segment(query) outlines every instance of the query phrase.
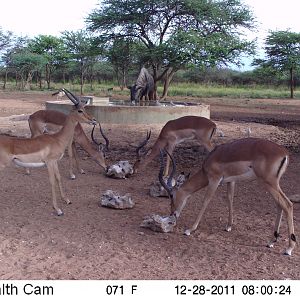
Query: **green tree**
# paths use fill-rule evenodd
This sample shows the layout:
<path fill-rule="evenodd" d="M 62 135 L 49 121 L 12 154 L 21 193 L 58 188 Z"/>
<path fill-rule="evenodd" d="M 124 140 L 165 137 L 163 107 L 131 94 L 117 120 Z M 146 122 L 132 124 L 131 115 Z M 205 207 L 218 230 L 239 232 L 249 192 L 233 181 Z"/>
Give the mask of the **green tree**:
<path fill-rule="evenodd" d="M 300 64 L 300 33 L 291 32 L 289 30 L 285 31 L 271 31 L 267 37 L 265 41 L 265 45 L 264 49 L 266 54 L 266 59 L 258 59 L 254 60 L 254 65 L 257 65 L 266 69 L 272 69 L 277 72 L 289 72 L 290 97 L 293 98 L 294 96 L 294 75 L 295 71 L 299 68 Z"/>
<path fill-rule="evenodd" d="M 14 54 L 12 54 L 11 59 L 11 66 L 13 66 L 16 70 L 20 76 L 21 80 L 21 88 L 24 89 L 30 89 L 31 81 L 32 83 L 33 73 L 41 70 L 45 66 L 47 62 L 44 56 L 42 55 L 30 52 L 28 49 L 24 49 Z"/>
<path fill-rule="evenodd" d="M 4 50 L 9 46 L 10 46 L 12 39 L 13 35 L 12 32 L 8 31 L 1 30 L 3 29 L 0 26 L 0 52 Z"/>
<path fill-rule="evenodd" d="M 79 64 L 81 94 L 83 94 L 83 88 L 85 80 L 88 70 L 93 70 L 92 65 L 96 62 L 95 57 L 100 54 L 102 50 L 96 47 L 91 36 L 84 30 L 80 30 L 76 32 L 72 31 L 66 31 L 62 33 L 62 38 L 65 45 L 70 56 L 70 59 L 74 61 Z"/>
<path fill-rule="evenodd" d="M 14 72 L 15 74 L 16 82 L 16 86 L 17 84 L 18 71 L 12 63 L 12 59 L 15 54 L 20 52 L 24 49 L 25 49 L 28 43 L 28 38 L 26 37 L 18 37 L 11 35 L 9 37 L 9 43 L 6 42 L 6 46 L 2 50 L 1 60 L 1 64 L 5 71 L 4 77 L 3 90 L 4 88 L 5 90 L 8 77 L 8 73 L 10 72 Z"/>
<path fill-rule="evenodd" d="M 6 54 L 9 50 L 10 49 L 13 42 L 13 36 L 11 32 L 4 32 L 0 26 L 0 71 L 4 70 L 4 80 L 3 89 L 5 89 L 7 78 L 7 71 L 6 58 Z"/>
<path fill-rule="evenodd" d="M 118 83 L 123 90 L 127 85 L 126 79 L 130 67 L 133 66 L 135 51 L 135 44 L 130 40 L 122 38 L 116 38 L 113 42 L 108 51 L 107 55 L 110 62 L 113 66 L 117 77 Z"/>
<path fill-rule="evenodd" d="M 164 90 L 162 98 L 166 96 L 169 84 L 174 74 L 179 70 L 193 64 L 200 66 L 215 65 L 230 63 L 239 63 L 239 53 L 252 53 L 254 44 L 243 39 L 243 30 L 254 28 L 254 19 L 248 7 L 239 0 L 131 0 L 127 1 L 115 0 L 106 0 L 88 16 L 87 21 L 88 29 L 98 35 L 100 42 L 111 42 L 118 38 L 128 39 L 138 41 L 140 46 L 139 57 L 141 64 L 149 64 L 152 68 L 155 82 L 164 79 Z"/>
<path fill-rule="evenodd" d="M 44 56 L 46 61 L 45 68 L 45 77 L 47 84 L 49 90 L 51 86 L 51 80 L 52 74 L 55 69 L 58 65 L 64 49 L 62 40 L 56 37 L 49 35 L 40 35 L 31 41 L 28 46 L 30 51 L 37 54 Z M 41 76 L 39 76 L 40 80 L 41 83 Z"/>

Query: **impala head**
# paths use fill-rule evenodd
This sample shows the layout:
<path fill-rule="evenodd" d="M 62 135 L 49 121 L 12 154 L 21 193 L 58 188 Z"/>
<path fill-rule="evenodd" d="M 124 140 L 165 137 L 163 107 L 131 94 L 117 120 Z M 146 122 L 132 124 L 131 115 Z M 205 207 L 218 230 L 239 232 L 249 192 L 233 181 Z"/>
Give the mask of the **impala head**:
<path fill-rule="evenodd" d="M 149 131 L 147 131 L 146 137 L 136 148 L 136 162 L 134 163 L 133 170 L 134 173 L 137 173 L 141 163 L 142 163 L 143 160 L 145 155 L 148 153 L 146 152 L 141 158 L 141 151 L 145 146 L 148 142 L 151 136 L 151 130 Z"/>
<path fill-rule="evenodd" d="M 97 123 L 96 119 L 88 114 L 85 110 L 84 105 L 78 97 L 76 96 L 71 92 L 64 88 L 62 89 L 61 89 L 69 99 L 73 102 L 74 106 L 73 111 L 72 109 L 71 113 L 75 119 L 79 122 L 87 123 L 89 124 L 96 125 Z"/>
<path fill-rule="evenodd" d="M 176 167 L 174 159 L 169 153 L 168 151 L 160 149 L 160 165 L 159 176 L 159 180 L 161 184 L 167 192 L 171 201 L 171 215 L 175 215 L 175 217 L 177 217 L 176 212 L 177 207 L 176 204 L 176 193 L 174 189 L 175 186 L 172 185 L 172 181 L 175 173 L 176 171 Z M 164 155 L 165 151 L 170 158 L 172 163 L 172 169 L 167 179 L 163 179 L 164 167 Z"/>
<path fill-rule="evenodd" d="M 104 168 L 104 170 L 107 170 L 108 168 L 105 161 L 105 154 L 109 149 L 109 141 L 105 134 L 104 133 L 100 124 L 99 122 L 99 126 L 100 132 L 105 141 L 106 144 L 104 145 L 103 143 L 99 142 L 97 142 L 94 136 L 94 132 L 95 126 L 94 124 L 91 134 L 92 141 L 97 145 L 98 149 L 97 155 L 94 157 L 93 157 L 100 166 Z"/>

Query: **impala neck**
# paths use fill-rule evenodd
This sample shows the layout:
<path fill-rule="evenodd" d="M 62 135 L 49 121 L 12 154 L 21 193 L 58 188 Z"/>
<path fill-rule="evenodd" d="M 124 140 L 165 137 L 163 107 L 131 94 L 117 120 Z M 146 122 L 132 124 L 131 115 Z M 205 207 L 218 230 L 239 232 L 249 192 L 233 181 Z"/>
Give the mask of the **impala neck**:
<path fill-rule="evenodd" d="M 78 122 L 74 115 L 71 112 L 67 117 L 65 122 L 64 125 L 60 131 L 56 134 L 58 139 L 63 143 L 67 145 L 68 145 L 73 138 L 76 125 L 78 124 Z"/>

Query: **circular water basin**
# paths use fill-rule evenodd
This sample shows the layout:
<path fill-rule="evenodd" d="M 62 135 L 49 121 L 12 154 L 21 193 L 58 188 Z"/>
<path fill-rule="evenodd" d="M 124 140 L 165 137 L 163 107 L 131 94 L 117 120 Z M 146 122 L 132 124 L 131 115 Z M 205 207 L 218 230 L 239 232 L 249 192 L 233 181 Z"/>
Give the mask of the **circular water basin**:
<path fill-rule="evenodd" d="M 210 106 L 205 104 L 198 104 L 186 102 L 176 102 L 176 101 L 153 103 L 157 105 L 134 106 L 128 101 L 110 100 L 107 98 L 94 98 L 85 107 L 88 112 L 96 118 L 98 122 L 106 124 L 163 124 L 170 120 L 189 115 L 200 116 L 210 118 Z M 46 101 L 46 109 L 57 110 L 65 113 L 69 112 L 73 105 L 69 100 L 65 100 L 61 101 Z"/>

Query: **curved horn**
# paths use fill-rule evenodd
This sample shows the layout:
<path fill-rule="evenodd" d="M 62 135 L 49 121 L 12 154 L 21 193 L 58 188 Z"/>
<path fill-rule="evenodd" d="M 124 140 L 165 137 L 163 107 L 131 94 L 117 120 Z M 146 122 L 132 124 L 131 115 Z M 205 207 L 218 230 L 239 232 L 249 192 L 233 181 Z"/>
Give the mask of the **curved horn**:
<path fill-rule="evenodd" d="M 80 103 L 80 99 L 71 92 L 68 90 L 64 88 L 61 90 L 63 90 L 68 98 L 73 102 L 75 106 L 78 106 Z"/>
<path fill-rule="evenodd" d="M 146 137 L 140 144 L 136 149 L 136 153 L 137 159 L 140 159 L 140 152 L 143 147 L 147 144 L 151 136 L 151 130 L 149 131 L 147 131 L 147 133 Z"/>
<path fill-rule="evenodd" d="M 175 161 L 172 155 L 166 150 L 165 150 L 170 159 L 172 163 L 172 168 L 171 172 L 167 181 L 167 185 L 171 187 L 172 187 L 172 180 L 176 172 L 176 166 Z"/>
<path fill-rule="evenodd" d="M 109 140 L 104 133 L 100 124 L 99 123 L 99 127 L 101 134 L 105 141 L 106 142 L 105 149 L 107 152 L 109 149 Z M 96 125 L 94 125 L 91 133 L 91 137 L 93 141 L 93 142 L 99 146 L 103 147 L 103 144 L 101 142 L 97 142 L 94 137 L 94 130 Z"/>
<path fill-rule="evenodd" d="M 104 133 L 100 124 L 99 122 L 99 126 L 100 132 L 105 141 L 106 145 L 105 147 L 108 152 L 109 149 L 109 140 L 105 134 Z"/>
<path fill-rule="evenodd" d="M 159 177 L 159 181 L 164 188 L 172 199 L 173 197 L 173 191 L 172 180 L 176 171 L 176 169 L 175 162 L 173 158 L 169 153 L 168 151 L 160 149 L 160 164 Z M 168 178 L 166 183 L 163 177 L 164 169 L 164 153 L 165 151 L 170 158 L 172 163 L 172 169 L 171 173 Z"/>

